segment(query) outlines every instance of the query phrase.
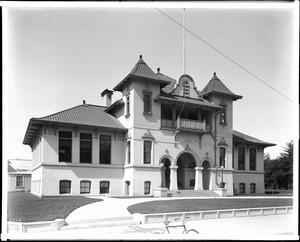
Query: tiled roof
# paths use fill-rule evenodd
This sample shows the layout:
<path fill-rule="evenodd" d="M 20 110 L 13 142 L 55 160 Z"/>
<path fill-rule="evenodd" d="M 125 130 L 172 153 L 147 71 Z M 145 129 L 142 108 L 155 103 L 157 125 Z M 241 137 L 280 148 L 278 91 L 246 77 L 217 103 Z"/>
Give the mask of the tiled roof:
<path fill-rule="evenodd" d="M 175 95 L 173 95 L 165 93 L 161 93 L 155 98 L 154 99 L 155 101 L 162 100 L 174 102 L 185 103 L 195 105 L 210 107 L 214 108 L 221 109 L 221 107 L 210 102 L 204 99 L 198 99 L 183 97 Z"/>
<path fill-rule="evenodd" d="M 99 127 L 100 128 L 106 128 L 122 130 L 127 130 L 117 119 L 104 111 L 107 108 L 100 106 L 87 104 L 83 104 L 45 117 L 37 118 L 32 118 L 29 123 L 28 126 L 23 143 L 24 144 L 32 144 L 33 140 L 36 135 L 41 129 L 37 127 L 44 123 L 56 123 L 68 125 L 73 126 L 90 126 L 95 128 Z"/>
<path fill-rule="evenodd" d="M 240 99 L 243 97 L 235 94 L 228 89 L 224 84 L 216 75 L 216 73 L 214 73 L 214 75 L 207 85 L 204 88 L 201 92 L 201 93 L 203 96 L 207 96 L 208 94 L 217 93 L 223 94 L 231 96 L 234 100 Z"/>
<path fill-rule="evenodd" d="M 104 111 L 109 113 L 114 110 L 118 107 L 123 106 L 125 104 L 123 100 L 124 99 L 121 99 L 114 102 L 114 103 L 105 109 L 106 110 Z"/>
<path fill-rule="evenodd" d="M 122 90 L 122 86 L 127 82 L 130 77 L 139 77 L 149 79 L 153 81 L 157 81 L 162 83 L 169 84 L 169 82 L 165 80 L 163 80 L 156 76 L 156 75 L 151 69 L 144 61 L 142 58 L 142 56 L 140 56 L 140 58 L 138 62 L 137 62 L 135 66 L 129 74 L 118 84 L 112 89 L 115 91 L 120 91 Z"/>
<path fill-rule="evenodd" d="M 233 142 L 234 144 L 239 143 L 248 144 L 252 144 L 261 145 L 265 147 L 270 146 L 275 146 L 276 144 L 263 141 L 250 136 L 242 133 L 235 130 L 233 130 Z"/>

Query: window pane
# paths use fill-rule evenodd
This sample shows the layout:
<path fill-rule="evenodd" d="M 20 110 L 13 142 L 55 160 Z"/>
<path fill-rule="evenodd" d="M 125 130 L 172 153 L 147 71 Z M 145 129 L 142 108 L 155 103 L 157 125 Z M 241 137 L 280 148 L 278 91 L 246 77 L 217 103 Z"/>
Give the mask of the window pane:
<path fill-rule="evenodd" d="M 111 164 L 111 136 L 109 135 L 100 135 L 100 164 Z"/>
<path fill-rule="evenodd" d="M 92 159 L 92 134 L 80 133 L 80 163 L 91 163 Z"/>
<path fill-rule="evenodd" d="M 80 184 L 80 193 L 82 194 L 86 193 L 90 193 L 90 189 L 91 183 L 90 181 L 81 181 Z"/>
<path fill-rule="evenodd" d="M 145 196 L 146 194 L 150 194 L 151 181 L 150 183 L 150 181 L 146 181 L 145 183 L 144 181 L 144 192 Z"/>
<path fill-rule="evenodd" d="M 100 184 L 100 194 L 107 193 L 109 193 L 109 181 L 101 181 Z"/>
<path fill-rule="evenodd" d="M 72 132 L 60 131 L 59 132 L 59 162 L 71 162 L 72 152 Z"/>
<path fill-rule="evenodd" d="M 250 170 L 256 170 L 256 149 L 254 148 L 250 148 Z"/>
<path fill-rule="evenodd" d="M 17 176 L 16 179 L 16 187 L 23 187 L 24 186 L 23 181 L 23 176 Z"/>
<path fill-rule="evenodd" d="M 71 181 L 67 180 L 64 180 L 60 181 L 60 189 L 59 193 L 62 194 L 66 193 L 70 193 L 71 189 Z"/>
<path fill-rule="evenodd" d="M 245 148 L 241 147 L 239 147 L 238 150 L 238 169 L 241 170 L 245 170 Z"/>
<path fill-rule="evenodd" d="M 225 163 L 226 149 L 224 147 L 220 147 L 220 166 L 221 166 L 225 167 Z"/>
<path fill-rule="evenodd" d="M 144 94 L 144 112 L 147 113 L 151 113 L 151 95 L 149 94 Z"/>
<path fill-rule="evenodd" d="M 151 148 L 152 142 L 150 141 L 144 141 L 144 164 L 151 164 Z"/>

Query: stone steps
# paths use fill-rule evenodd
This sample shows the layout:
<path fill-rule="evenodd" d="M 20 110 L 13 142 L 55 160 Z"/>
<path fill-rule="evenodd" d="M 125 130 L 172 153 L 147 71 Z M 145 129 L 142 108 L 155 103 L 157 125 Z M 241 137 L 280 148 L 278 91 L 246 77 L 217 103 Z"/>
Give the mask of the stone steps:
<path fill-rule="evenodd" d="M 169 197 L 219 197 L 219 195 L 213 191 L 209 190 L 168 190 L 167 195 Z"/>

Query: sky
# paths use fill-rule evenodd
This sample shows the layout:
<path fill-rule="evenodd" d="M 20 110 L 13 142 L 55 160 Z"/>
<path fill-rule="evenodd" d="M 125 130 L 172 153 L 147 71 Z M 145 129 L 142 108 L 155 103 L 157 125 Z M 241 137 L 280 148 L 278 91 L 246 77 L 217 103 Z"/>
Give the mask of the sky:
<path fill-rule="evenodd" d="M 234 93 L 244 97 L 234 102 L 233 129 L 262 140 L 278 145 L 264 149 L 272 158 L 276 158 L 283 150 L 287 142 L 296 138 L 298 131 L 298 65 L 295 65 L 295 9 L 293 4 L 283 4 L 273 9 L 271 5 L 261 8 L 257 6 L 236 8 L 232 5 L 220 4 L 203 7 L 201 4 L 185 5 L 175 8 L 171 5 L 153 3 L 150 8 L 91 6 L 78 7 L 70 6 L 8 6 L 4 9 L 3 20 L 4 33 L 3 38 L 4 48 L 3 63 L 3 150 L 6 158 L 32 159 L 31 148 L 22 144 L 30 118 L 46 116 L 82 104 L 83 100 L 90 104 L 104 105 L 100 93 L 107 88 L 111 89 L 123 79 L 133 68 L 141 55 L 143 59 L 155 73 L 159 66 L 161 72 L 177 80 L 183 73 L 183 28 L 170 19 L 171 18 L 183 25 L 183 10 L 185 6 L 185 26 L 188 30 L 185 35 L 186 63 L 186 73 L 193 78 L 198 90 L 202 90 L 216 72 L 220 80 Z M 199 39 L 199 37 L 271 86 L 270 88 Z M 120 99 L 120 93 L 114 93 L 114 100 Z M 170 17 L 163 15 L 155 6 Z M 193 32 L 198 38 L 188 32 Z"/>

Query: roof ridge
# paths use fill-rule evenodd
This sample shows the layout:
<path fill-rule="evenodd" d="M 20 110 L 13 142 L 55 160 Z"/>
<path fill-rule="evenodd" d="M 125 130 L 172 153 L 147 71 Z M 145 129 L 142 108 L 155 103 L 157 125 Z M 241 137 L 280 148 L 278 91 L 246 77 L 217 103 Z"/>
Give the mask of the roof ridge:
<path fill-rule="evenodd" d="M 90 106 L 102 107 L 104 108 L 106 107 L 102 106 L 91 104 L 84 103 L 64 110 L 59 111 L 55 113 L 45 116 L 37 118 L 30 118 L 36 120 L 40 120 L 46 118 L 53 117 L 51 116 L 57 115 L 64 112 L 69 111 L 73 109 L 77 108 L 81 106 L 85 107 Z"/>

